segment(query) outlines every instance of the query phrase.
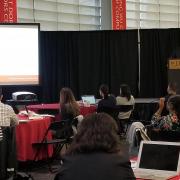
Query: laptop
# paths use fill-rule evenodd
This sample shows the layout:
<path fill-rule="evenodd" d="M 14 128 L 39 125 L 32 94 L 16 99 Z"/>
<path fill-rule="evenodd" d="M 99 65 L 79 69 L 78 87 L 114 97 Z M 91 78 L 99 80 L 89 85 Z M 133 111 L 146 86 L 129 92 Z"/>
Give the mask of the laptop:
<path fill-rule="evenodd" d="M 81 97 L 82 101 L 85 102 L 89 102 L 87 103 L 94 105 L 92 104 L 96 104 L 96 100 L 94 95 L 84 95 L 82 96 Z"/>
<path fill-rule="evenodd" d="M 176 176 L 180 174 L 180 142 L 171 142 L 151 141 L 141 141 L 140 147 L 138 155 L 137 165 L 135 169 L 134 168 L 134 173 L 136 178 L 148 179 L 157 180 L 166 180 L 172 177 Z"/>

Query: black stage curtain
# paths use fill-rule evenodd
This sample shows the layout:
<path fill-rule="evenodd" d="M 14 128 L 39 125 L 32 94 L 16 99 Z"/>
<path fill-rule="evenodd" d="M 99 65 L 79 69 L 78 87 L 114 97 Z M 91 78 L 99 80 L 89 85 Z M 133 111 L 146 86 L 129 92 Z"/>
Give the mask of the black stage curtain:
<path fill-rule="evenodd" d="M 141 58 L 140 67 L 140 97 L 160 97 L 166 94 L 167 82 L 168 78 L 167 73 L 167 62 L 168 58 L 172 57 L 175 49 L 180 46 L 180 29 L 151 29 L 149 30 L 140 30 L 140 60 Z"/>
<path fill-rule="evenodd" d="M 130 31 L 124 31 L 120 32 L 116 31 L 117 32 L 111 32 L 110 41 L 109 54 L 110 52 L 109 58 L 110 56 L 110 72 L 111 72 L 110 76 L 110 80 L 109 84 L 111 85 L 113 92 L 117 95 L 119 94 L 119 90 L 120 84 L 124 83 L 129 85 L 131 89 L 134 96 L 137 96 L 138 92 L 138 80 L 139 82 L 138 71 L 139 66 L 138 63 L 138 34 L 137 30 L 132 30 Z"/>
<path fill-rule="evenodd" d="M 43 97 L 44 102 L 59 101 L 59 92 L 62 87 L 67 86 L 72 88 L 77 99 L 83 94 L 93 94 L 98 95 L 98 88 L 101 83 L 106 83 L 110 86 L 111 92 L 117 95 L 119 92 L 119 86 L 121 83 L 125 83 L 129 84 L 133 91 L 134 96 L 137 94 L 138 77 L 138 43 L 137 30 L 131 30 L 127 31 L 103 31 L 59 32 L 41 32 L 40 42 L 41 48 L 41 81 Z"/>

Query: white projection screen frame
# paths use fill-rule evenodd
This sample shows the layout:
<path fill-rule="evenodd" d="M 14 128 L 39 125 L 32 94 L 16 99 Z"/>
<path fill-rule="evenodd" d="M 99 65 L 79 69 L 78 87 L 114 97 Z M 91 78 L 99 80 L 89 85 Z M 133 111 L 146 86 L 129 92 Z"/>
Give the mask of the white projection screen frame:
<path fill-rule="evenodd" d="M 40 25 L 36 23 L 34 24 L 24 24 L 20 23 L 20 24 L 16 23 L 18 24 L 0 24 L 0 85 L 38 85 L 39 83 L 39 39 Z"/>

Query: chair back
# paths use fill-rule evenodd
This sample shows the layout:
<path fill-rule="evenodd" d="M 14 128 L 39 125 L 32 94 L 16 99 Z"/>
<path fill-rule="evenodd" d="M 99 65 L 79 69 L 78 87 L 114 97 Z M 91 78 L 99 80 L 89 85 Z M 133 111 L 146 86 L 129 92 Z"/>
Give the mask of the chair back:
<path fill-rule="evenodd" d="M 149 133 L 152 140 L 157 141 L 163 141 L 176 142 L 180 142 L 180 132 L 178 131 L 171 131 L 173 130 L 169 131 L 158 131 L 158 132 L 153 130 L 149 130 Z"/>
<path fill-rule="evenodd" d="M 103 112 L 109 114 L 112 118 L 116 119 L 118 115 L 118 114 L 116 110 L 116 106 L 110 106 L 112 107 L 108 106 L 102 106 L 101 109 L 100 107 L 98 112 Z"/>
<path fill-rule="evenodd" d="M 98 111 L 100 112 L 104 112 L 108 114 L 115 119 L 117 119 L 119 112 L 127 112 L 131 110 L 133 110 L 133 105 L 117 105 L 113 106 L 109 107 L 111 106 L 106 106 L 100 107 L 102 108 Z"/>
<path fill-rule="evenodd" d="M 135 106 L 131 105 L 116 105 L 115 107 L 116 111 L 121 112 L 127 112 L 134 109 L 132 108 Z"/>
<path fill-rule="evenodd" d="M 49 126 L 48 130 L 52 130 L 55 131 L 61 129 L 63 127 L 63 123 L 60 121 L 53 121 L 55 122 L 51 122 L 51 124 Z"/>
<path fill-rule="evenodd" d="M 52 122 L 49 127 L 48 130 L 51 130 L 56 132 L 55 134 L 55 138 L 59 138 L 57 139 L 62 138 L 67 139 L 71 137 L 72 135 L 73 137 L 73 131 L 72 126 L 74 125 L 75 127 L 77 120 L 75 117 L 74 119 L 70 119 L 58 121 Z"/>
<path fill-rule="evenodd" d="M 116 107 L 117 117 L 117 122 L 119 129 L 119 133 L 125 135 L 126 135 L 128 129 L 130 124 L 131 124 L 131 121 L 130 121 L 133 108 L 134 108 L 134 105 L 117 105 Z M 119 115 L 120 112 L 122 116 L 123 112 L 124 113 L 126 114 L 125 118 L 121 119 L 118 119 L 121 117 L 117 116 Z"/>

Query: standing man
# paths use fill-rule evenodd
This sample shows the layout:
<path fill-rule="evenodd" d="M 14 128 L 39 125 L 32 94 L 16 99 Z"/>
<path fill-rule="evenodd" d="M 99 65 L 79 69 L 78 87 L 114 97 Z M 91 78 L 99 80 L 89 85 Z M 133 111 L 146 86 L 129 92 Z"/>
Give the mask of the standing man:
<path fill-rule="evenodd" d="M 12 107 L 1 102 L 3 97 L 2 90 L 2 88 L 0 88 L 0 126 L 2 127 L 6 127 L 18 125 L 19 123 L 17 116 L 14 111 Z"/>

